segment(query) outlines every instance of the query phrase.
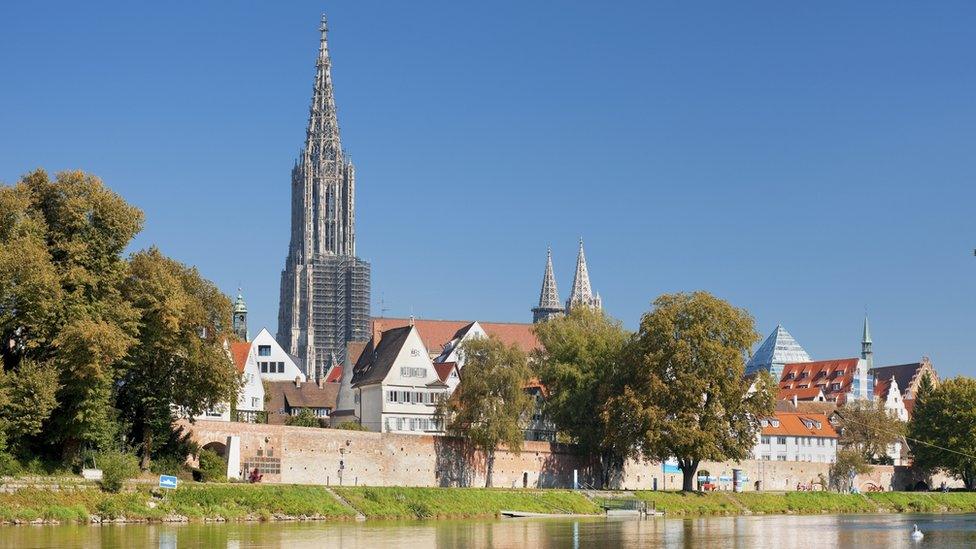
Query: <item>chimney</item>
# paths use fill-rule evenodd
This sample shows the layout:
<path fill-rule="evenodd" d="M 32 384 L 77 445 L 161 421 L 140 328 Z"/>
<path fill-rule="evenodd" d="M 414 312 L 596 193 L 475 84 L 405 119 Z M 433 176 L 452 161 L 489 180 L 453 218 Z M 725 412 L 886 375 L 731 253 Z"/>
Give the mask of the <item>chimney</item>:
<path fill-rule="evenodd" d="M 300 376 L 296 376 L 295 379 L 295 384 L 296 388 L 300 388 L 301 386 L 301 378 Z"/>

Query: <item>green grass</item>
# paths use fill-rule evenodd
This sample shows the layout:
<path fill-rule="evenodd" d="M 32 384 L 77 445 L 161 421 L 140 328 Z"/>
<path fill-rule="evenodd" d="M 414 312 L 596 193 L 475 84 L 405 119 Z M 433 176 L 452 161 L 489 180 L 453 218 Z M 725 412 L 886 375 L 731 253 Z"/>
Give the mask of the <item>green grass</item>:
<path fill-rule="evenodd" d="M 890 492 L 855 495 L 830 492 L 787 492 L 783 493 L 755 492 L 732 493 L 728 492 L 694 493 L 641 491 L 634 494 L 671 516 L 686 516 L 751 513 L 776 514 L 863 513 L 870 513 L 883 511 L 904 512 L 976 512 L 976 493 L 928 493 Z"/>
<path fill-rule="evenodd" d="M 546 513 L 601 514 L 602 510 L 582 493 L 565 490 L 535 490 L 459 488 L 351 487 L 332 488 L 354 507 L 368 518 L 395 519 L 412 519 L 478 517 L 497 516 L 501 510 Z"/>
<path fill-rule="evenodd" d="M 633 494 L 638 498 L 647 502 L 649 510 L 652 507 L 669 515 L 696 515 L 735 514 L 740 512 L 740 508 L 722 492 L 699 493 L 693 492 L 639 491 L 638 491 Z"/>
<path fill-rule="evenodd" d="M 226 484 L 187 484 L 174 491 L 165 493 L 163 499 L 154 499 L 146 486 L 134 491 L 111 494 L 94 489 L 85 489 L 54 491 L 37 488 L 26 488 L 10 494 L 0 494 L 0 522 L 30 521 L 38 518 L 63 522 L 87 522 L 92 514 L 107 519 L 118 519 L 158 521 L 169 515 L 180 515 L 199 520 L 221 518 L 228 520 L 240 520 L 250 516 L 266 520 L 275 515 L 322 517 L 329 519 L 352 519 L 356 514 L 323 488 L 310 486 Z"/>

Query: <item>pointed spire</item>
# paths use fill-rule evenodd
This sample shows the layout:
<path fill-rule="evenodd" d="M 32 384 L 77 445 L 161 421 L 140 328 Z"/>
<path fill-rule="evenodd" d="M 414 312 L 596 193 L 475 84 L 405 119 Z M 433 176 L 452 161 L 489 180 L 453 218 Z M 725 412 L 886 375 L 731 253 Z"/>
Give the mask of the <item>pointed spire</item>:
<path fill-rule="evenodd" d="M 566 309 L 569 310 L 576 306 L 586 306 L 601 309 L 602 305 L 600 297 L 593 297 L 584 250 L 582 236 L 579 241 L 579 248 L 576 269 L 570 295 L 566 303 Z"/>
<path fill-rule="evenodd" d="M 532 309 L 533 313 L 533 322 L 537 322 L 561 315 L 563 311 L 560 300 L 553 269 L 551 254 L 551 248 L 547 248 L 547 260 L 538 306 Z"/>
<path fill-rule="evenodd" d="M 867 314 L 865 314 L 863 328 L 862 343 L 872 343 L 872 341 L 870 333 L 869 322 Z"/>
<path fill-rule="evenodd" d="M 861 358 L 866 361 L 867 370 L 873 369 L 873 352 L 872 348 L 873 344 L 872 342 L 867 314 L 865 313 L 862 336 L 861 348 Z"/>

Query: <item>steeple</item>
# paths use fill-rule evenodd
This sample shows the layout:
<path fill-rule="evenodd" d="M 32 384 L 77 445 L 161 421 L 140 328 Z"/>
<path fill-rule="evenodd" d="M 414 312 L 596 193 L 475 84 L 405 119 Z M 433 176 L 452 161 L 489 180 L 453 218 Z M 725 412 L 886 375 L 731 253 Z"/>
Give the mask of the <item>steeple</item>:
<path fill-rule="evenodd" d="M 249 341 L 249 336 L 247 326 L 247 308 L 240 288 L 238 288 L 238 294 L 233 307 L 233 330 L 236 336 L 243 341 Z"/>
<path fill-rule="evenodd" d="M 870 370 L 873 366 L 873 352 L 872 347 L 873 343 L 871 338 L 868 318 L 866 313 L 865 315 L 863 327 L 861 347 L 862 347 L 861 354 L 861 358 L 867 362 L 867 369 Z"/>
<path fill-rule="evenodd" d="M 547 320 L 554 317 L 562 315 L 564 311 L 561 305 L 554 275 L 551 254 L 551 248 L 547 248 L 547 261 L 538 306 L 532 309 L 534 323 Z"/>
<path fill-rule="evenodd" d="M 576 269 L 570 295 L 566 303 L 566 310 L 568 311 L 577 306 L 585 306 L 600 309 L 602 308 L 602 303 L 599 295 L 594 296 L 592 292 L 584 250 L 582 237 L 580 238 Z"/>
<path fill-rule="evenodd" d="M 326 18 L 323 14 L 320 26 L 320 42 L 312 98 L 304 148 L 292 172 L 292 227 L 290 255 L 296 263 L 307 263 L 315 257 L 325 255 L 355 256 L 354 212 L 355 170 L 352 164 L 345 156 L 342 148 L 331 71 L 331 60 L 328 46 Z"/>

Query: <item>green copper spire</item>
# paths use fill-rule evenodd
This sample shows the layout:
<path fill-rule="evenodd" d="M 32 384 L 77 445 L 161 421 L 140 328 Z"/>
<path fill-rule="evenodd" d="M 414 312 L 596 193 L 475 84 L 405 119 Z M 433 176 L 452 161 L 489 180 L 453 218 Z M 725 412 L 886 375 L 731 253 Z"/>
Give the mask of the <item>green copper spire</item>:
<path fill-rule="evenodd" d="M 862 343 L 872 344 L 872 341 L 870 331 L 868 318 L 866 314 L 865 315 L 863 327 Z"/>

